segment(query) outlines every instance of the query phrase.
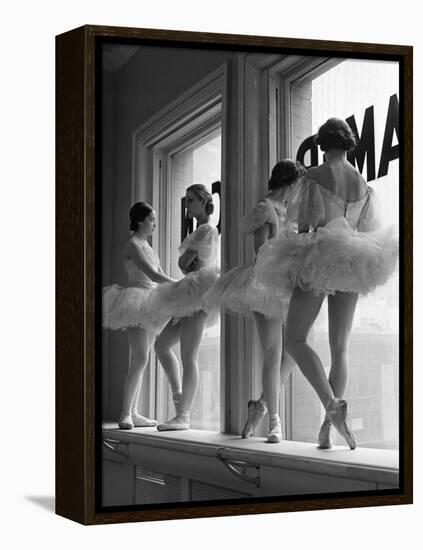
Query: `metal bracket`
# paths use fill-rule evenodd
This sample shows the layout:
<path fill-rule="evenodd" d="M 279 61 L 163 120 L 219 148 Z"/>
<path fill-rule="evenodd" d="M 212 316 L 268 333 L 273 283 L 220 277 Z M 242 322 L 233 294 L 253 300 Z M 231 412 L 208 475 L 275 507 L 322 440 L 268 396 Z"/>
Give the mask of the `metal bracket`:
<path fill-rule="evenodd" d="M 254 484 L 258 489 L 261 485 L 260 466 L 255 465 L 247 462 L 236 460 L 228 460 L 222 455 L 226 447 L 222 447 L 217 450 L 217 457 L 230 472 L 244 481 Z M 257 471 L 255 477 L 247 475 L 247 470 L 253 468 Z"/>
<path fill-rule="evenodd" d="M 103 439 L 103 445 L 109 450 L 116 454 L 123 456 L 127 458 L 129 457 L 129 451 L 127 450 L 126 451 L 119 449 L 119 445 L 125 445 L 127 449 L 128 448 L 128 444 L 126 443 L 122 443 L 121 441 L 112 439 Z"/>

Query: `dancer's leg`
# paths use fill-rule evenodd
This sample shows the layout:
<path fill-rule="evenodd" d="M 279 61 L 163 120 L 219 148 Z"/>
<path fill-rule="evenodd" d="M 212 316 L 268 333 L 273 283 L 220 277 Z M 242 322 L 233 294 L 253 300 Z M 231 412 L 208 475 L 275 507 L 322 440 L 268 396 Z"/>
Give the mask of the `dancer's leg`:
<path fill-rule="evenodd" d="M 328 418 L 347 442 L 351 449 L 355 449 L 355 440 L 346 422 L 347 410 L 347 405 L 345 401 L 335 398 L 333 391 L 326 376 L 321 362 L 318 356 L 306 341 L 310 330 L 320 310 L 323 299 L 323 296 L 316 296 L 310 292 L 306 292 L 297 287 L 294 291 L 290 303 L 287 325 L 287 350 L 294 359 L 307 379 L 314 388 L 327 412 Z"/>
<path fill-rule="evenodd" d="M 254 316 L 263 353 L 263 370 L 262 374 L 263 394 L 266 403 L 270 414 L 279 414 L 280 375 L 282 352 L 282 321 L 271 319 L 267 319 L 260 313 L 254 312 Z"/>
<path fill-rule="evenodd" d="M 297 287 L 295 287 L 290 303 L 286 331 L 286 347 L 287 351 L 295 361 L 304 375 L 316 391 L 325 409 L 328 403 L 333 397 L 333 392 L 330 386 L 320 359 L 313 349 L 308 345 L 307 340 L 310 330 L 321 308 L 324 296 L 316 296 L 311 292 L 307 292 Z"/>
<path fill-rule="evenodd" d="M 175 354 L 172 349 L 179 341 L 180 335 L 180 323 L 169 323 L 163 330 L 157 338 L 154 346 L 155 352 L 167 376 L 173 395 L 174 403 L 178 413 L 180 405 L 182 390 L 182 385 L 179 362 Z"/>
<path fill-rule="evenodd" d="M 282 389 L 285 385 L 290 375 L 295 367 L 297 366 L 294 360 L 289 353 L 285 350 L 285 339 L 286 341 L 285 333 L 285 329 L 283 326 L 283 338 L 282 342 L 283 342 L 282 348 L 283 350 L 282 355 L 282 359 L 280 365 L 280 388 Z M 262 392 L 260 396 L 259 400 L 261 400 L 265 403 L 264 393 Z"/>
<path fill-rule="evenodd" d="M 269 426 L 268 441 L 274 443 L 279 442 L 282 438 L 282 430 L 279 412 L 280 380 L 280 375 L 282 356 L 282 324 L 281 320 L 267 319 L 260 313 L 254 312 L 255 319 L 263 354 L 263 370 L 262 375 L 263 397 L 257 401 L 250 401 L 248 404 L 248 419 L 243 431 L 243 437 L 250 437 L 266 411 L 266 402 L 269 412 Z"/>
<path fill-rule="evenodd" d="M 328 297 L 329 335 L 329 341 L 331 353 L 331 367 L 329 377 L 329 382 L 333 390 L 335 397 L 341 398 L 344 394 L 348 381 L 349 370 L 348 367 L 348 357 L 349 339 L 358 298 L 357 293 L 343 293 L 339 292 L 334 295 Z M 332 444 L 330 436 L 331 422 L 326 414 L 325 418 L 319 432 L 318 438 L 319 446 L 325 449 L 331 448 Z"/>
<path fill-rule="evenodd" d="M 281 388 L 284 387 L 292 371 L 297 365 L 293 358 L 286 349 L 286 327 L 284 324 L 282 328 L 283 330 L 283 336 L 282 343 L 283 347 L 281 367 L 280 374 L 280 380 Z"/>
<path fill-rule="evenodd" d="M 198 354 L 206 318 L 206 315 L 202 310 L 191 317 L 188 317 L 181 320 L 181 357 L 183 366 L 182 403 L 181 410 L 190 413 L 198 386 L 199 378 Z"/>
<path fill-rule="evenodd" d="M 353 293 L 338 292 L 334 295 L 328 297 L 329 335 L 329 340 L 331 355 L 331 367 L 329 377 L 329 381 L 336 397 L 343 397 L 348 381 L 348 359 L 349 341 L 355 312 L 359 294 Z"/>
<path fill-rule="evenodd" d="M 132 407 L 131 412 L 132 421 L 135 427 L 151 427 L 157 425 L 157 421 L 150 419 L 142 415 L 138 412 L 142 383 L 143 375 L 139 380 L 135 396 Z M 155 333 L 149 333 L 149 339 L 148 348 L 150 351 L 155 339 Z"/>
<path fill-rule="evenodd" d="M 121 416 L 119 422 L 120 427 L 128 429 L 133 427 L 131 412 L 134 405 L 138 387 L 142 382 L 142 377 L 147 363 L 150 350 L 151 340 L 150 334 L 144 329 L 136 327 L 129 327 L 127 331 L 129 342 L 131 357 L 129 370 L 125 378 Z"/>
<path fill-rule="evenodd" d="M 294 360 L 288 352 L 284 349 L 285 339 L 285 328 L 286 327 L 282 326 L 282 335 L 283 333 L 282 346 L 283 351 L 282 354 L 282 359 L 280 363 L 280 388 L 282 389 L 285 385 L 292 371 L 296 366 L 296 364 Z M 266 404 L 263 390 L 259 399 L 255 403 L 261 402 L 264 408 L 266 408 Z"/>
<path fill-rule="evenodd" d="M 178 429 L 189 429 L 190 415 L 192 406 L 198 386 L 199 379 L 198 354 L 205 322 L 207 316 L 202 310 L 192 316 L 181 319 L 180 324 L 180 335 L 181 357 L 183 368 L 182 395 L 181 407 L 176 417 L 163 424 L 159 425 L 158 429 L 162 431 Z"/>

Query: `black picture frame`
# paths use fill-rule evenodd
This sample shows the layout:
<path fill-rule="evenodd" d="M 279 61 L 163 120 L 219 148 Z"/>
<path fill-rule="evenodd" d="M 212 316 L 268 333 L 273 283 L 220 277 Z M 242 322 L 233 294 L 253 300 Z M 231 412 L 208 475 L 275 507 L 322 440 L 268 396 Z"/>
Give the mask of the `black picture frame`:
<path fill-rule="evenodd" d="M 56 513 L 83 524 L 96 524 L 328 509 L 413 503 L 413 422 L 412 363 L 413 325 L 412 288 L 413 211 L 412 190 L 413 50 L 411 46 L 342 42 L 128 28 L 94 26 L 88 25 L 57 36 L 56 41 L 56 238 L 56 289 Z M 397 60 L 400 66 L 400 115 L 402 138 L 400 145 L 400 177 L 402 184 L 400 204 L 401 240 L 400 265 L 401 306 L 400 311 L 400 481 L 398 490 L 377 491 L 357 494 L 318 495 L 273 499 L 167 504 L 103 509 L 99 503 L 101 498 L 101 479 L 99 475 L 99 463 L 101 459 L 101 406 L 99 395 L 99 333 L 97 319 L 101 297 L 97 282 L 99 249 L 98 240 L 100 234 L 98 177 L 99 155 L 98 137 L 99 113 L 99 77 L 98 46 L 105 41 L 159 45 L 170 47 L 187 47 L 248 49 L 256 51 L 294 52 L 301 55 L 322 55 Z"/>

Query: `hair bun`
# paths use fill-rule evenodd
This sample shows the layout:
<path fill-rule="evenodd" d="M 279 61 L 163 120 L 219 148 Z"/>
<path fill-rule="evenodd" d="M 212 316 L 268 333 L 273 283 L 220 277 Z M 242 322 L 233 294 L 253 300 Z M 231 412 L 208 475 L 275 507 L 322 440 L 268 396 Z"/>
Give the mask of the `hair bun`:
<path fill-rule="evenodd" d="M 333 149 L 340 149 L 345 151 L 349 151 L 355 148 L 357 141 L 355 136 L 352 130 L 346 121 L 334 117 L 329 119 L 320 127 L 315 139 L 315 143 L 320 146 L 322 151 L 327 151 Z"/>
<path fill-rule="evenodd" d="M 269 190 L 275 189 L 290 185 L 300 176 L 305 173 L 305 169 L 303 165 L 299 162 L 292 161 L 291 159 L 283 159 L 276 164 L 273 168 L 271 173 L 271 177 L 268 184 Z"/>
<path fill-rule="evenodd" d="M 207 201 L 205 206 L 205 210 L 208 215 L 211 215 L 214 211 L 214 204 L 212 198 L 210 197 Z"/>

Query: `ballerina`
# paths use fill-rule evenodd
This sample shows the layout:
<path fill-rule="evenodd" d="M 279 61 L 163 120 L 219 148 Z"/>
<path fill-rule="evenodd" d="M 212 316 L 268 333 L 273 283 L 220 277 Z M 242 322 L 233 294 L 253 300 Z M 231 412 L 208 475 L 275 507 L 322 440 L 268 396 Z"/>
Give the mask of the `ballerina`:
<path fill-rule="evenodd" d="M 291 357 L 283 351 L 283 331 L 288 309 L 290 293 L 294 287 L 289 280 L 283 293 L 279 289 L 270 291 L 265 285 L 254 284 L 254 265 L 236 267 L 223 274 L 206 296 L 208 310 L 221 306 L 232 311 L 253 316 L 257 329 L 263 353 L 263 362 L 262 381 L 263 391 L 259 399 L 248 401 L 248 419 L 242 433 L 243 438 L 252 437 L 255 429 L 268 411 L 269 415 L 269 427 L 267 442 L 277 443 L 284 437 L 279 414 L 280 389 L 285 383 L 294 365 Z M 255 254 L 270 239 L 274 238 L 287 228 L 286 217 L 286 205 L 294 185 L 305 171 L 302 165 L 286 159 L 277 163 L 272 170 L 269 186 L 269 193 L 264 199 L 260 200 L 248 215 L 242 220 L 242 232 L 253 235 Z"/>
<path fill-rule="evenodd" d="M 177 264 L 186 277 L 176 283 L 169 285 L 161 285 L 160 292 L 155 292 L 152 300 L 154 308 L 167 315 L 171 320 L 157 338 L 154 349 L 164 369 L 172 389 L 176 413 L 175 417 L 159 425 L 157 429 L 161 431 L 176 430 L 187 430 L 190 426 L 190 414 L 198 386 L 199 380 L 198 353 L 204 328 L 213 325 L 218 319 L 218 312 L 207 314 L 203 299 L 205 294 L 218 278 L 219 272 L 217 264 L 219 247 L 217 228 L 208 222 L 214 209 L 211 195 L 203 184 L 194 184 L 187 188 L 185 200 L 188 217 L 197 219 L 197 229 L 184 240 L 179 248 L 180 256 Z M 171 348 L 180 342 L 183 377 L 181 382 L 179 362 Z"/>
<path fill-rule="evenodd" d="M 359 293 L 365 295 L 386 282 L 395 270 L 398 256 L 398 240 L 395 227 L 382 229 L 375 194 L 358 171 L 347 161 L 346 152 L 355 148 L 356 141 L 351 129 L 345 121 L 331 117 L 319 130 L 316 141 L 325 153 L 325 164 L 310 169 L 300 183 L 288 207 L 288 217 L 298 223 L 298 233 L 286 232 L 260 249 L 255 268 L 256 282 L 283 293 L 287 281 L 292 281 L 295 286 L 290 303 L 286 331 L 286 348 L 317 393 L 327 414 L 318 436 L 319 448 L 331 448 L 330 431 L 332 424 L 344 438 L 352 450 L 356 447 L 355 439 L 347 423 L 347 404 L 343 397 L 348 382 L 348 344 Z M 309 332 L 320 311 L 324 297 L 328 295 L 329 335 L 331 366 L 329 380 L 326 376 L 320 358 L 307 342 Z"/>
<path fill-rule="evenodd" d="M 161 269 L 158 256 L 148 243 L 147 239 L 153 232 L 156 226 L 156 212 L 149 204 L 142 202 L 136 202 L 129 211 L 131 236 L 125 244 L 123 250 L 123 261 L 128 280 L 126 287 L 121 287 L 116 284 L 103 288 L 103 327 L 114 330 L 127 330 L 131 356 L 130 366 L 124 382 L 123 400 L 120 418 L 118 424 L 120 429 L 132 429 L 136 427 L 153 427 L 157 425 L 157 421 L 149 419 L 138 413 L 137 409 L 144 371 L 147 365 L 149 355 L 155 336 L 168 320 L 163 313 L 150 307 L 150 296 L 157 283 L 171 283 L 173 279 L 165 275 Z"/>

